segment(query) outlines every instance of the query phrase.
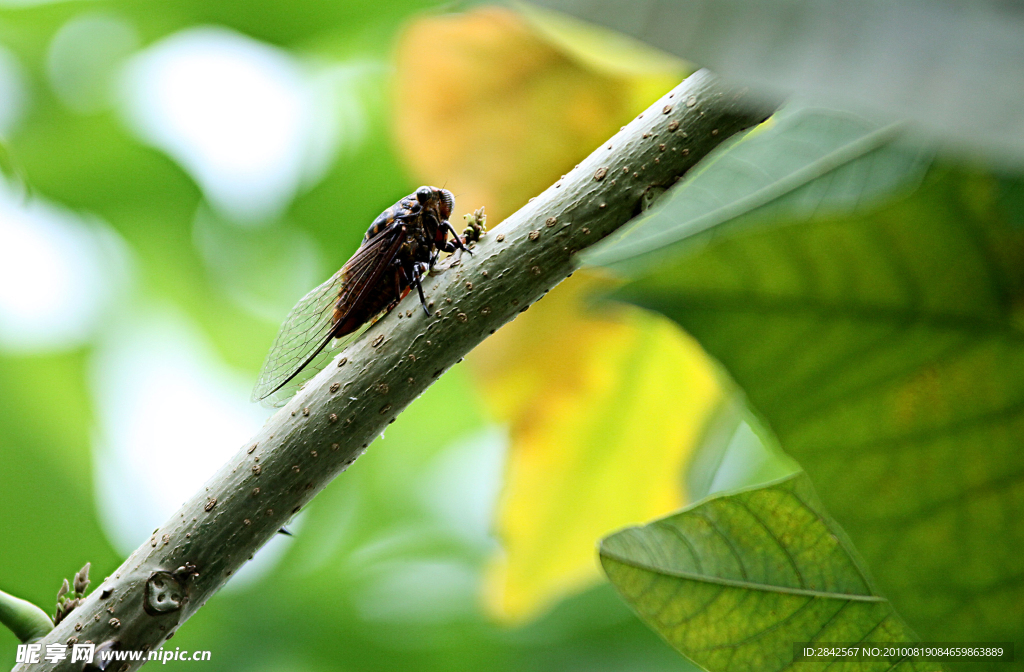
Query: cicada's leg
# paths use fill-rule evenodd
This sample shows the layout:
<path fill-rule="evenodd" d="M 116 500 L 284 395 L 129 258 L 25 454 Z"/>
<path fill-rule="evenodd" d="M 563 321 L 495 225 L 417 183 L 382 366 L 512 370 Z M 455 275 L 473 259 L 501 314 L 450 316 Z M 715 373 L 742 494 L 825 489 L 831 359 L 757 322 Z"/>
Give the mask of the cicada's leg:
<path fill-rule="evenodd" d="M 419 264 L 414 263 L 411 274 L 412 276 L 412 282 L 416 287 L 422 308 L 427 316 L 430 317 L 431 313 L 427 306 L 427 304 L 421 283 L 422 271 Z"/>
<path fill-rule="evenodd" d="M 446 220 L 441 223 L 447 239 L 447 233 L 451 233 L 453 237 L 452 241 L 445 240 L 444 251 L 449 253 L 453 252 L 457 249 L 473 254 L 464 244 L 461 238 L 451 225 L 449 221 Z"/>

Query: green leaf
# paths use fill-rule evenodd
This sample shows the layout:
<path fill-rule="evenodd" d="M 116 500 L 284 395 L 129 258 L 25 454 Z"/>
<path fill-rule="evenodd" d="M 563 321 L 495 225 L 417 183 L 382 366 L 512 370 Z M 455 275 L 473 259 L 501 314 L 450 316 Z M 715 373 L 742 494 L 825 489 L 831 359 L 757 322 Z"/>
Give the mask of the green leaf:
<path fill-rule="evenodd" d="M 615 266 L 618 271 L 636 273 L 678 251 L 681 242 L 721 226 L 740 227 L 867 208 L 888 196 L 917 187 L 932 158 L 929 150 L 913 140 L 901 126 L 885 126 L 861 117 L 837 111 L 791 108 L 778 113 L 765 128 L 721 149 L 629 226 L 592 249 L 583 257 L 590 263 Z"/>
<path fill-rule="evenodd" d="M 598 0 L 536 0 L 540 4 L 619 31 L 726 76 L 786 93 L 796 92 L 816 103 L 853 110 L 874 109 L 893 119 L 917 119 L 949 144 L 974 155 L 984 149 L 990 156 L 1020 164 L 1024 156 L 1024 68 L 1024 22 L 1016 4 L 989 0 L 961 5 L 921 0 L 897 3 L 880 1 L 793 0 L 783 3 L 748 0 L 643 0 L 623 4 Z"/>
<path fill-rule="evenodd" d="M 792 668 L 794 642 L 901 642 L 915 639 L 886 600 L 878 596 L 840 527 L 826 514 L 805 474 L 797 474 L 763 487 L 712 498 L 641 528 L 629 528 L 602 541 L 600 559 L 611 581 L 645 621 L 683 654 L 710 671 L 753 670 L 767 672 Z M 938 664 L 903 661 L 895 669 L 938 669 Z M 858 669 L 890 669 L 889 662 L 858 663 Z"/>
<path fill-rule="evenodd" d="M 813 480 L 830 512 L 849 534 L 895 608 L 924 639 L 950 641 L 1024 640 L 1024 452 L 1019 441 L 1024 429 L 1024 236 L 996 178 L 935 168 L 914 196 L 867 212 L 826 216 L 722 235 L 669 266 L 621 290 L 624 297 L 671 317 L 697 338 L 743 389 L 751 406 Z"/>

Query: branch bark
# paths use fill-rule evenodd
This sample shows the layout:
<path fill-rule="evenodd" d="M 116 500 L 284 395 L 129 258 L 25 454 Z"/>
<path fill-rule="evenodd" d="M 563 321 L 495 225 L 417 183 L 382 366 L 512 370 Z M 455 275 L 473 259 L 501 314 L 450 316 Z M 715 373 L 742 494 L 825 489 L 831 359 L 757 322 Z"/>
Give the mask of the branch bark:
<path fill-rule="evenodd" d="M 619 228 L 637 213 L 645 195 L 669 186 L 725 139 L 767 118 L 774 109 L 745 90 L 732 89 L 703 70 L 690 77 L 630 123 L 573 170 L 483 237 L 472 254 L 459 257 L 425 287 L 435 312 L 429 319 L 417 308 L 415 294 L 371 328 L 294 397 L 198 492 L 44 639 L 42 643 L 92 642 L 99 646 L 148 651 L 158 647 L 195 612 L 294 514 L 365 451 L 374 438 L 437 378 L 485 338 L 528 307 L 577 268 L 573 255 Z M 69 660 L 32 669 L 82 669 Z M 118 663 L 118 669 L 135 669 L 143 663 Z"/>

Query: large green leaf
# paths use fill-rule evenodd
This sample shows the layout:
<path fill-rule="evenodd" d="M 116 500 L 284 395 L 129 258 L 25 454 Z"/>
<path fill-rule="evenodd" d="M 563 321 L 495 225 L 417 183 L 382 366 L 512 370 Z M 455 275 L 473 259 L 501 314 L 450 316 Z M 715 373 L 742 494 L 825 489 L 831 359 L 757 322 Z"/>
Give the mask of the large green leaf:
<path fill-rule="evenodd" d="M 913 636 L 885 599 L 878 596 L 840 527 L 826 515 L 806 475 L 797 474 L 765 487 L 714 497 L 672 516 L 643 527 L 626 529 L 602 541 L 600 559 L 610 579 L 645 621 L 685 655 L 712 672 L 742 670 L 773 671 L 793 668 L 794 642 L 886 642 L 913 641 Z M 905 660 L 894 669 L 940 669 L 937 664 Z M 891 670 L 889 661 L 875 661 L 856 664 L 858 670 Z"/>
<path fill-rule="evenodd" d="M 968 641 L 1024 640 L 1024 450 L 1024 234 L 1004 180 L 935 167 L 915 195 L 867 212 L 825 216 L 726 234 L 691 249 L 675 263 L 625 288 L 624 297 L 674 318 L 718 358 L 746 394 L 755 411 L 812 478 L 831 514 L 844 526 L 898 612 L 927 640 Z"/>
<path fill-rule="evenodd" d="M 791 107 L 777 114 L 764 128 L 718 151 L 633 223 L 586 253 L 585 259 L 592 264 L 611 265 L 624 272 L 645 270 L 651 263 L 672 255 L 679 243 L 722 226 L 736 227 L 787 220 L 795 222 L 813 215 L 848 212 L 872 206 L 885 197 L 917 186 L 931 160 L 931 152 L 908 136 L 905 127 L 880 125 L 870 120 L 842 112 Z"/>
<path fill-rule="evenodd" d="M 984 149 L 992 156 L 1020 164 L 1024 157 L 1024 61 L 1024 17 L 1018 4 L 987 0 L 965 3 L 912 0 L 905 2 L 825 0 L 789 0 L 785 2 L 761 2 L 754 0 L 641 0 L 624 4 L 598 0 L 534 0 L 540 4 L 612 28 L 727 76 L 787 93 L 796 92 L 818 102 L 854 110 L 875 109 L 894 119 L 919 119 L 946 142 L 972 154 Z"/>

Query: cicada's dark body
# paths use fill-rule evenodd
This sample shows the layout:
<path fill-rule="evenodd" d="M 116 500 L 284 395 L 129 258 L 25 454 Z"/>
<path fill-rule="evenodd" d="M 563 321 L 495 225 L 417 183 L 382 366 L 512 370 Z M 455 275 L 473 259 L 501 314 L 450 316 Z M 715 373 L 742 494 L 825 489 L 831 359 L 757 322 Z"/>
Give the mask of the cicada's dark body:
<path fill-rule="evenodd" d="M 466 248 L 448 221 L 454 205 L 453 195 L 445 189 L 423 186 L 386 210 L 370 225 L 358 250 L 334 276 L 301 299 L 288 315 L 267 357 L 252 395 L 254 401 L 268 401 L 275 405 L 285 400 L 301 380 L 307 379 L 321 369 L 327 360 L 325 349 L 331 341 L 355 334 L 366 324 L 390 310 L 415 286 L 423 309 L 430 315 L 421 285 L 422 276 L 436 263 L 440 253 Z"/>

